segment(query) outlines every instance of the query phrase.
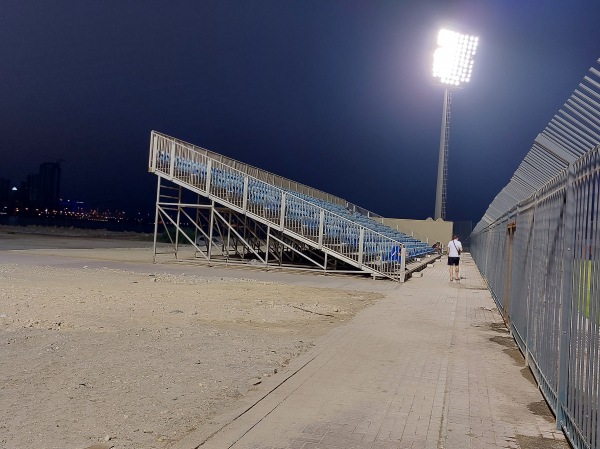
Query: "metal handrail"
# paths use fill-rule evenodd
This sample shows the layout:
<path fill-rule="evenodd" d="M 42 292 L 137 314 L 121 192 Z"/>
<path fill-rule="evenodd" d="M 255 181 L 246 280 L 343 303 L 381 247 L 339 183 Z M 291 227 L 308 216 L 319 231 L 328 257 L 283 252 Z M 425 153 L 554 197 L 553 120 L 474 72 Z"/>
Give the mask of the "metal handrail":
<path fill-rule="evenodd" d="M 196 151 L 233 169 L 283 189 L 293 190 L 299 193 L 308 195 L 312 197 L 322 199 L 332 203 L 342 205 L 350 210 L 355 211 L 372 218 L 380 218 L 380 215 L 352 203 L 342 198 L 336 196 L 272 173 L 267 171 L 236 160 L 176 138 L 161 133 L 156 131 L 152 131 L 152 135 L 160 136 Z M 149 167 L 151 168 L 152 161 L 149 161 Z"/>

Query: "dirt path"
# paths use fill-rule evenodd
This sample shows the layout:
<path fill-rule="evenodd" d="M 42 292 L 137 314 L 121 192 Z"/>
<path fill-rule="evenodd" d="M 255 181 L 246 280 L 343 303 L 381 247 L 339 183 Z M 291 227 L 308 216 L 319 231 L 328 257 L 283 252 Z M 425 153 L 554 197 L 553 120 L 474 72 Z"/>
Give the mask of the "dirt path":
<path fill-rule="evenodd" d="M 165 448 L 199 426 L 259 385 L 266 377 L 275 376 L 294 358 L 305 351 L 332 328 L 348 321 L 358 311 L 380 298 L 381 294 L 295 286 L 238 278 L 205 277 L 157 273 L 153 274 L 104 268 L 68 268 L 44 265 L 42 256 L 39 265 L 12 263 L 0 264 L 0 431 L 0 446 L 7 449 L 44 448 L 84 448 L 100 443 L 116 448 Z M 134 260 L 138 250 L 112 248 L 81 254 L 86 249 L 34 249 L 30 239 L 28 251 L 33 254 L 80 251 L 80 256 Z M 82 246 L 73 240 L 58 245 L 67 248 Z"/>

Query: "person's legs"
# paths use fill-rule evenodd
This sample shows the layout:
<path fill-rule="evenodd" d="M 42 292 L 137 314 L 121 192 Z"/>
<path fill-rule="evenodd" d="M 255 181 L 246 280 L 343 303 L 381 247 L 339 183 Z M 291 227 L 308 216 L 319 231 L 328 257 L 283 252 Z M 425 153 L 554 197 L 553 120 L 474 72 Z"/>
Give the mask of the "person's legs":
<path fill-rule="evenodd" d="M 458 281 L 458 258 L 454 257 L 448 257 L 448 263 L 449 269 L 450 281 L 452 281 L 456 278 Z M 456 273 L 456 277 L 453 276 L 453 269 Z"/>
<path fill-rule="evenodd" d="M 459 269 L 459 263 L 456 263 L 455 268 L 455 279 L 460 282 Z"/>

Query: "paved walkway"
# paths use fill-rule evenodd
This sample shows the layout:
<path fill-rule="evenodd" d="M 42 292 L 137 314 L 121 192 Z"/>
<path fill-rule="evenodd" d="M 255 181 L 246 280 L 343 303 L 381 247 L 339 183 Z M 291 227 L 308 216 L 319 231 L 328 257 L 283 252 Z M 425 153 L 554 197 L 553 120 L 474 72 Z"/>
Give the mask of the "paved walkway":
<path fill-rule="evenodd" d="M 511 338 L 473 261 L 467 253 L 461 262 L 461 283 L 450 283 L 445 257 L 405 284 L 395 284 L 385 299 L 361 312 L 348 324 L 335 330 L 317 344 L 314 351 L 296 360 L 286 371 L 274 376 L 263 395 L 241 401 L 239 408 L 217 418 L 211 427 L 200 429 L 175 445 L 174 449 L 413 449 L 569 448 L 561 432 L 555 429 L 554 420 Z M 378 281 L 387 286 L 393 283 Z"/>

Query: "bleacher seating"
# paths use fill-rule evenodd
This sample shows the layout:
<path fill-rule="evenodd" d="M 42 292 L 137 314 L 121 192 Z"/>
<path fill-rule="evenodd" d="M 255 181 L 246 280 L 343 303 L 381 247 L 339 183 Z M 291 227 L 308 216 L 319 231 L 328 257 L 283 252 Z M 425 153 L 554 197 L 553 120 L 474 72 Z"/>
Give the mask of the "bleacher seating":
<path fill-rule="evenodd" d="M 186 148 L 174 157 L 174 163 L 171 167 L 171 155 L 175 153 L 168 149 L 159 149 L 156 153 L 156 171 L 170 174 L 176 179 L 238 208 L 246 207 L 245 213 L 253 214 L 303 238 L 338 252 L 345 257 L 357 260 L 356 254 L 360 254 L 362 263 L 375 267 L 380 267 L 387 264 L 397 265 L 400 260 L 401 248 L 405 246 L 408 260 L 434 252 L 429 245 L 341 205 L 289 189 L 281 188 L 256 178 L 203 155 Z"/>

